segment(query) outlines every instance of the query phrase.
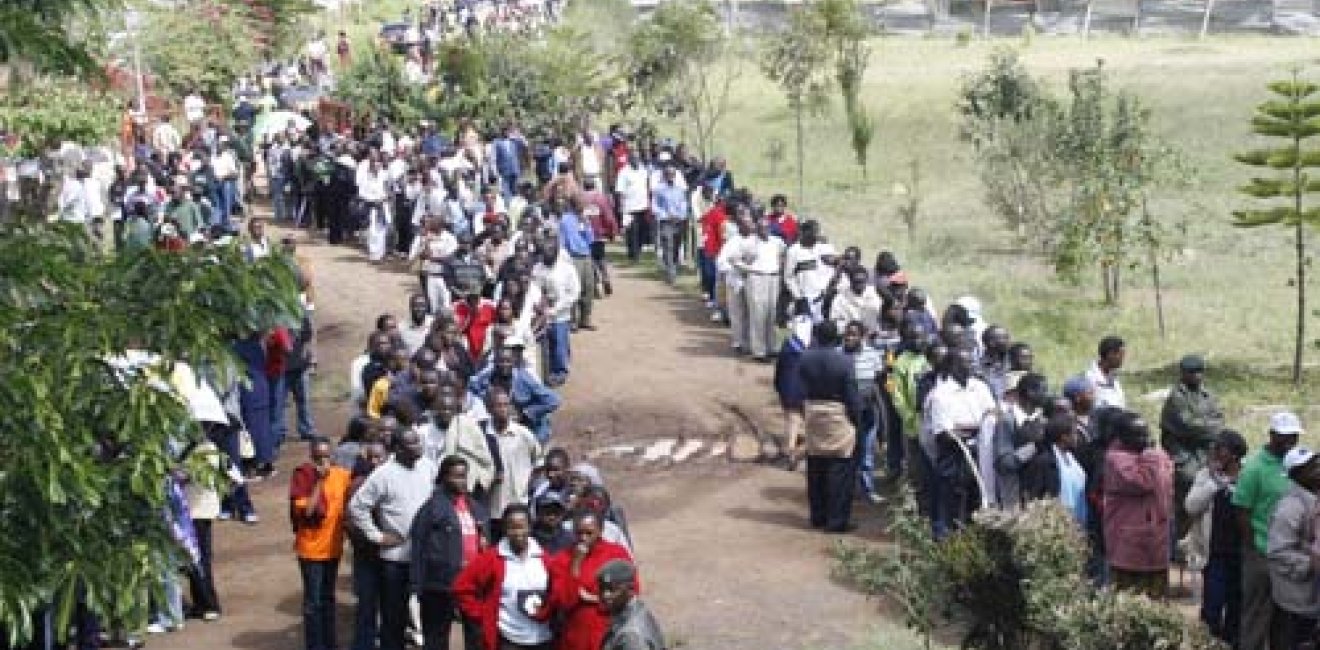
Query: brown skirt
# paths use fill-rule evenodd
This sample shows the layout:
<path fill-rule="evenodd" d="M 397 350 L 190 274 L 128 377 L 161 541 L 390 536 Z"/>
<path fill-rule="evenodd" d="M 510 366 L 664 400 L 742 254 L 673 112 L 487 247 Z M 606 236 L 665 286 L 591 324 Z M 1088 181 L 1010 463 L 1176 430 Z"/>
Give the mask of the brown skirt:
<path fill-rule="evenodd" d="M 805 441 L 808 456 L 839 458 L 850 458 L 854 453 L 856 437 L 856 429 L 848 418 L 845 406 L 841 402 L 809 400 L 804 405 L 805 421 Z"/>

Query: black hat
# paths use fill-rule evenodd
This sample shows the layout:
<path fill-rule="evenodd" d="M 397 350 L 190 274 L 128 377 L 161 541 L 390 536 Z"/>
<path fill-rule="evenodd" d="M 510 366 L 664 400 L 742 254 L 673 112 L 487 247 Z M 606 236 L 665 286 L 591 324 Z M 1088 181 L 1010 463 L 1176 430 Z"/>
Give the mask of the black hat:
<path fill-rule="evenodd" d="M 1180 369 L 1185 372 L 1203 372 L 1206 367 L 1204 359 L 1198 355 L 1186 355 L 1180 360 L 1179 365 Z"/>
<path fill-rule="evenodd" d="M 616 559 L 605 564 L 596 574 L 596 579 L 600 587 L 624 584 L 632 584 L 636 577 L 636 568 L 627 560 Z"/>

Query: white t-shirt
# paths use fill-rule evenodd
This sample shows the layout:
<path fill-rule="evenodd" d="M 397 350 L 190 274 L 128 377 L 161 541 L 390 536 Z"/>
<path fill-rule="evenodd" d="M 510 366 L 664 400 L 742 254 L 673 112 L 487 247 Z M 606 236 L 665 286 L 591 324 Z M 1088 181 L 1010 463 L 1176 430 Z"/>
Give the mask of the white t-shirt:
<path fill-rule="evenodd" d="M 835 271 L 834 267 L 826 264 L 822 258 L 836 255 L 833 246 L 825 242 L 817 242 L 813 247 L 805 247 L 799 242 L 788 249 L 784 262 L 784 273 L 785 283 L 790 294 L 795 298 L 803 298 L 814 299 L 820 297 L 824 292 Z M 797 270 L 801 266 L 802 270 Z"/>
<path fill-rule="evenodd" d="M 186 120 L 190 122 L 198 122 L 203 119 L 205 110 L 205 102 L 201 97 L 195 94 L 190 94 L 183 100 L 183 106 Z"/>
<path fill-rule="evenodd" d="M 497 549 L 505 564 L 504 578 L 501 587 L 498 627 L 500 636 L 520 646 L 534 646 L 543 644 L 551 640 L 552 634 L 548 624 L 536 621 L 528 613 L 537 611 L 548 595 L 549 581 L 543 558 L 543 551 L 534 539 L 529 539 L 525 559 L 514 554 L 506 538 L 498 544 Z"/>
<path fill-rule="evenodd" d="M 649 174 L 643 169 L 639 167 L 626 166 L 618 172 L 615 190 L 622 198 L 622 211 L 628 213 L 632 213 L 647 210 L 650 204 L 649 195 Z"/>

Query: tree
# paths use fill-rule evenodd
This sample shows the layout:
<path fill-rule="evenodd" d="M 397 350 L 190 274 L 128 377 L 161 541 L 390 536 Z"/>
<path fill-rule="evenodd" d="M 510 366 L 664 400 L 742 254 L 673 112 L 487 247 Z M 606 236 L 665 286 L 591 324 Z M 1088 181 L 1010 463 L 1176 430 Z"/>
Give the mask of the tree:
<path fill-rule="evenodd" d="M 857 163 L 861 169 L 863 178 L 866 180 L 869 151 L 874 134 L 874 121 L 860 95 L 860 88 L 868 63 L 870 51 L 863 38 L 851 38 L 845 42 L 837 63 L 839 83 L 842 93 L 846 117 L 850 135 L 850 141 Z"/>
<path fill-rule="evenodd" d="M 354 57 L 350 65 L 336 84 L 335 95 L 346 103 L 358 114 L 389 118 L 397 123 L 411 123 L 428 116 L 428 100 L 424 88 L 407 82 L 400 60 L 384 47 L 373 47 L 363 55 Z"/>
<path fill-rule="evenodd" d="M 1294 70 L 1290 80 L 1273 82 L 1267 86 L 1276 97 L 1259 105 L 1252 120 L 1252 131 L 1259 135 L 1276 139 L 1278 146 L 1254 150 L 1234 156 L 1238 161 L 1258 169 L 1277 172 L 1275 177 L 1254 177 L 1241 191 L 1251 197 L 1273 202 L 1271 207 L 1233 211 L 1235 226 L 1246 227 L 1277 225 L 1291 227 L 1294 231 L 1296 267 L 1297 315 L 1292 378 L 1295 386 L 1301 385 L 1304 350 L 1306 303 L 1306 269 L 1307 261 L 1305 227 L 1320 225 L 1320 207 L 1307 207 L 1306 195 L 1320 193 L 1320 179 L 1312 178 L 1307 170 L 1320 167 L 1320 148 L 1315 146 L 1316 136 L 1320 135 L 1320 101 L 1314 97 L 1320 88 L 1317 84 L 1302 80 L 1299 71 Z"/>
<path fill-rule="evenodd" d="M 765 37 L 761 63 L 763 72 L 781 87 L 794 114 L 795 124 L 799 202 L 806 203 L 805 182 L 805 114 L 822 111 L 827 101 L 825 94 L 828 83 L 828 67 L 831 55 L 830 43 L 825 39 L 826 25 L 819 13 L 800 7 L 790 11 L 786 28 Z"/>
<path fill-rule="evenodd" d="M 260 50 L 253 25 L 242 12 L 217 0 L 201 0 L 179 5 L 148 5 L 144 13 L 145 19 L 138 37 L 145 65 L 178 97 L 195 91 L 213 101 L 220 101 L 228 97 L 234 82 L 260 62 Z"/>
<path fill-rule="evenodd" d="M 680 118 L 693 132 L 698 153 L 708 159 L 713 152 L 717 127 L 729 109 L 733 82 L 740 73 L 741 60 L 732 37 L 725 31 L 718 12 L 710 0 L 672 0 L 658 5 L 650 17 L 638 24 L 630 36 L 626 72 L 631 89 L 642 105 L 660 115 Z"/>
<path fill-rule="evenodd" d="M 169 253 L 151 251 L 132 256 L 103 256 L 79 227 L 57 224 L 8 227 L 0 238 L 0 378 L 0 406 L 6 414 L 0 424 L 0 552 L 0 643 L 18 647 L 34 636 L 33 620 L 43 610 L 53 615 L 56 635 L 63 638 L 79 598 L 109 627 L 134 628 L 147 622 L 148 594 L 160 594 L 159 576 L 178 568 L 182 556 L 165 519 L 167 476 L 179 464 L 175 453 L 203 435 L 184 403 L 154 379 L 168 375 L 176 361 L 185 360 L 194 368 L 232 377 L 236 361 L 228 349 L 233 339 L 277 325 L 295 325 L 300 310 L 292 265 L 283 256 L 246 264 L 235 245 L 203 252 Z M 137 372 L 118 370 L 112 362 L 128 351 L 145 347 L 161 360 Z"/>
<path fill-rule="evenodd" d="M 99 75 L 99 64 L 88 42 L 76 32 L 75 19 L 103 14 L 118 8 L 122 4 L 117 0 L 4 0 L 0 5 L 0 64 L 24 63 L 33 66 L 41 72 L 86 76 Z"/>
<path fill-rule="evenodd" d="M 978 175 L 985 190 L 989 206 L 1024 243 L 1032 233 L 1041 238 L 1038 243 L 1046 251 L 1053 245 L 1052 236 L 1058 199 L 1056 191 L 1048 180 L 1054 171 L 1051 135 L 1056 108 L 1043 85 L 1029 74 L 1013 50 L 1002 49 L 993 52 L 985 69 L 967 78 L 960 92 L 957 109 L 961 117 L 961 135 L 974 149 Z"/>

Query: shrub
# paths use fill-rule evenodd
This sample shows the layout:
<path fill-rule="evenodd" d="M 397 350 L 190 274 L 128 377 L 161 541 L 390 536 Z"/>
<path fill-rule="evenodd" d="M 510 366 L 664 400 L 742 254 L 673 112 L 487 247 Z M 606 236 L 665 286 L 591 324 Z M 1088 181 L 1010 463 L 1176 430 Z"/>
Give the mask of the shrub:
<path fill-rule="evenodd" d="M 962 647 L 989 650 L 1210 650 L 1223 647 L 1198 624 L 1186 618 L 1176 607 L 1140 596 L 1095 590 L 1082 574 L 1090 548 L 1068 512 L 1056 501 L 1040 501 L 1014 513 L 995 510 L 979 512 L 972 524 L 940 543 L 931 539 L 926 521 L 916 511 L 909 492 L 901 506 L 893 511 L 890 531 L 895 543 L 888 549 L 842 544 L 836 550 L 836 574 L 870 593 L 887 595 L 904 607 L 906 624 L 928 640 L 938 619 L 956 622 L 963 628 Z"/>

